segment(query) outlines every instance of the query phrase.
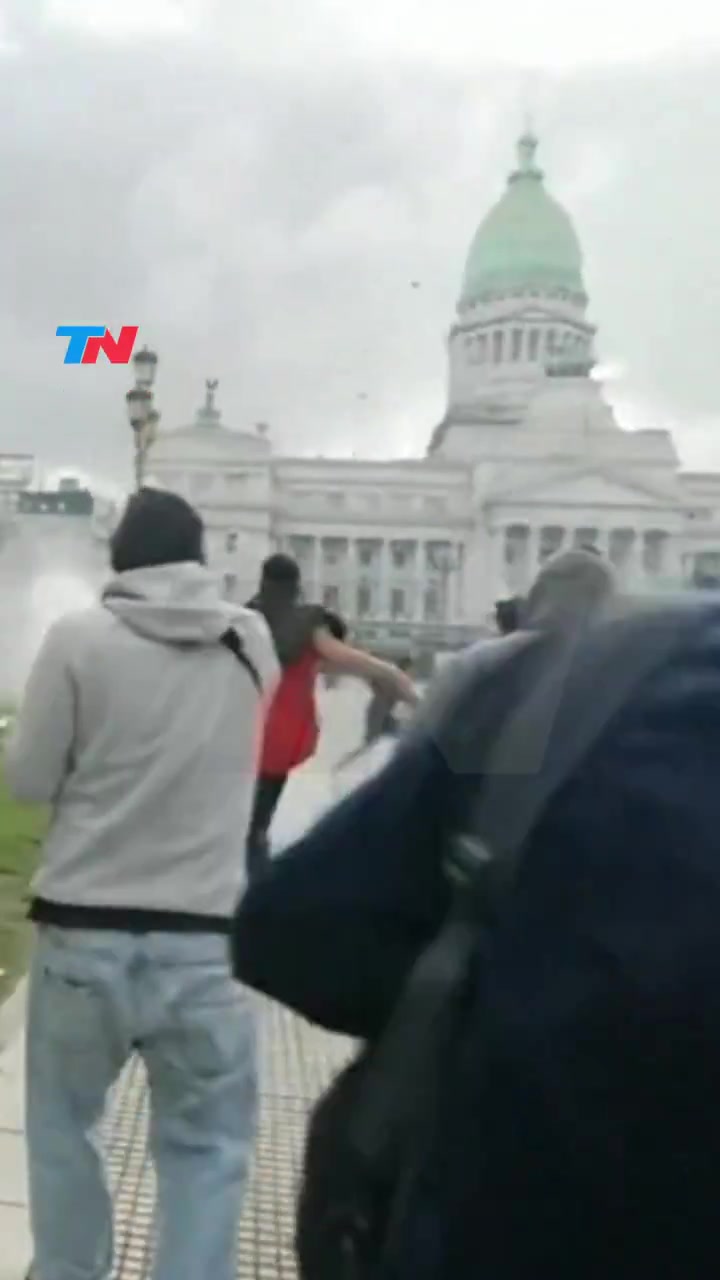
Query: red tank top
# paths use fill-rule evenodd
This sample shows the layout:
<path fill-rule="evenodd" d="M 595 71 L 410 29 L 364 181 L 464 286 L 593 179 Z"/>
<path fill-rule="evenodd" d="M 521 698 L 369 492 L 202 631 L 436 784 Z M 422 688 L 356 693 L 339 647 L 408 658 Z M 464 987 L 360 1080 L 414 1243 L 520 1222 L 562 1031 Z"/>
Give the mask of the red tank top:
<path fill-rule="evenodd" d="M 317 748 L 319 732 L 315 695 L 315 687 L 319 662 L 314 649 L 308 649 L 300 658 L 285 668 L 270 705 L 265 724 L 260 769 L 262 775 L 274 777 L 285 775 L 312 757 Z"/>

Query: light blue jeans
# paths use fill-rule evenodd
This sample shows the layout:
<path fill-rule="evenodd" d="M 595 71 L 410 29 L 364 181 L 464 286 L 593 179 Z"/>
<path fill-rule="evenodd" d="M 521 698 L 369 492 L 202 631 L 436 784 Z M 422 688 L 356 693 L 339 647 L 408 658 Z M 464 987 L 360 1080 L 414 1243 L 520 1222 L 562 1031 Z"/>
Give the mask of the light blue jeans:
<path fill-rule="evenodd" d="M 151 1105 L 150 1139 L 158 1186 L 155 1280 L 236 1280 L 238 1227 L 256 1125 L 257 1095 L 255 1020 L 250 998 L 230 977 L 227 940 L 215 935 L 131 934 L 40 928 L 30 985 L 27 1056 L 27 1130 L 31 1212 L 37 1280 L 110 1280 L 113 1251 L 112 1205 L 97 1135 L 109 1092 L 136 1047 L 148 1071 Z"/>

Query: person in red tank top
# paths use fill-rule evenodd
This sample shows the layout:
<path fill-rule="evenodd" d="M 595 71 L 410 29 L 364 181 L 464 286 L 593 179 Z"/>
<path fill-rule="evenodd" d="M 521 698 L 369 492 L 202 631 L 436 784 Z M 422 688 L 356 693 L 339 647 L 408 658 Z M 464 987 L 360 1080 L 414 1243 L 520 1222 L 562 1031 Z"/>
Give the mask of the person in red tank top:
<path fill-rule="evenodd" d="M 269 829 L 290 773 L 312 757 L 318 746 L 319 726 L 315 694 L 316 679 L 321 668 L 339 674 L 353 675 L 386 686 L 395 698 L 414 705 L 418 698 L 409 677 L 397 668 L 345 643 L 347 629 L 341 620 L 322 606 L 302 603 L 300 569 L 290 556 L 275 554 L 263 563 L 259 592 L 248 604 L 266 618 L 283 672 L 266 715 L 254 807 L 247 842 L 247 876 L 252 879 L 263 870 L 269 855 Z"/>

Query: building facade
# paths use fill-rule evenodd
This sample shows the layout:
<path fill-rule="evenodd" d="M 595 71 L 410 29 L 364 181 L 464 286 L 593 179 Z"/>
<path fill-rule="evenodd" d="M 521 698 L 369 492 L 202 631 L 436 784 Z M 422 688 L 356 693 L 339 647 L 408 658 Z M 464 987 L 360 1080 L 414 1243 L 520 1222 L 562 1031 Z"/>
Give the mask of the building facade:
<path fill-rule="evenodd" d="M 290 551 L 301 565 L 308 594 L 343 612 L 363 639 L 388 646 L 460 644 L 490 623 L 496 598 L 524 591 L 544 559 L 563 547 L 592 544 L 610 558 L 626 588 L 641 592 L 720 578 L 720 475 L 683 472 L 670 434 L 664 430 L 623 431 L 593 375 L 595 330 L 589 318 L 581 248 L 570 218 L 548 192 L 536 161 L 537 139 L 524 135 L 504 193 L 482 221 L 469 250 L 455 317 L 448 338 L 448 406 L 423 458 L 398 461 L 291 457 L 276 455 L 266 426 L 244 432 L 225 427 L 215 401 L 216 383 L 207 383 L 206 402 L 189 426 L 160 434 L 149 459 L 152 481 L 185 494 L 201 511 L 207 523 L 210 561 L 224 574 L 227 594 L 241 599 L 251 594 L 262 558 L 275 548 Z"/>

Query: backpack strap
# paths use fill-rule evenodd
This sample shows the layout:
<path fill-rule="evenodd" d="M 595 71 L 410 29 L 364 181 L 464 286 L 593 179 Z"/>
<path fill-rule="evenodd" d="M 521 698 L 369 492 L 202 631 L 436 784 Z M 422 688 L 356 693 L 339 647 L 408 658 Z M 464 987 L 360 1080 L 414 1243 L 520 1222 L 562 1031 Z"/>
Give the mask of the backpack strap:
<path fill-rule="evenodd" d="M 234 628 L 228 628 L 220 638 L 220 643 L 229 650 L 245 669 L 249 675 L 258 693 L 263 694 L 263 684 L 258 669 L 247 653 L 242 638 Z"/>
<path fill-rule="evenodd" d="M 419 956 L 386 1030 L 369 1059 L 365 1085 L 354 1111 L 350 1135 L 353 1148 L 365 1167 L 375 1173 L 392 1168 L 398 1151 L 411 1134 L 416 1116 L 432 1104 L 433 1082 L 441 1066 L 438 1059 L 465 989 L 464 981 L 487 925 L 493 923 L 500 897 L 512 890 L 527 840 L 555 793 L 568 779 L 640 682 L 662 666 L 697 626 L 697 610 L 680 607 L 673 610 L 634 611 L 579 641 L 561 637 L 550 646 L 538 679 L 504 719 L 480 781 L 478 797 L 458 832 L 448 838 L 447 866 L 456 890 L 452 909 L 436 940 Z"/>

